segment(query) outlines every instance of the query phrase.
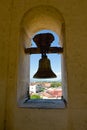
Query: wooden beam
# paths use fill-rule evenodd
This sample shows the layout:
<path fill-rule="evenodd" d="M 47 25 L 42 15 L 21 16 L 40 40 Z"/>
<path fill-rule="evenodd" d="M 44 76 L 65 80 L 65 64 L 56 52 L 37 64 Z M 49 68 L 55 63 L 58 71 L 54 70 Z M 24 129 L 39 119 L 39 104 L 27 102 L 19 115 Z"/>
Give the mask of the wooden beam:
<path fill-rule="evenodd" d="M 26 54 L 42 54 L 40 52 L 40 48 L 33 47 L 31 48 L 25 48 L 24 50 Z M 46 53 L 59 53 L 59 54 L 63 53 L 63 48 L 61 47 L 50 47 L 48 52 Z"/>

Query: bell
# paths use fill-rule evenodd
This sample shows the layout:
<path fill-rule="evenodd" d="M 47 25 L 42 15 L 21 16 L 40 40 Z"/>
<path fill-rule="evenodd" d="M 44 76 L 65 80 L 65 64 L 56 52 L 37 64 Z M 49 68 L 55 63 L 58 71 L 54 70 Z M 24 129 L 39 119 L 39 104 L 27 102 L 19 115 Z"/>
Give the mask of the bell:
<path fill-rule="evenodd" d="M 33 78 L 53 78 L 57 77 L 53 71 L 51 69 L 50 60 L 46 57 L 48 56 L 42 56 L 42 57 L 39 61 L 39 66 L 37 71 L 34 75 Z"/>

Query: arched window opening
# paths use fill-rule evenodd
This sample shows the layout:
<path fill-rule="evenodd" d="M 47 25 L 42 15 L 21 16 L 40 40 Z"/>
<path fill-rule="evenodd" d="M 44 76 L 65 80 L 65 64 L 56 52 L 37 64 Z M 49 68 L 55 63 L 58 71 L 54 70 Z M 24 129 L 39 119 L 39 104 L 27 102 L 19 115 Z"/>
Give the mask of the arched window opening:
<path fill-rule="evenodd" d="M 61 99 L 62 97 L 62 83 L 61 68 L 61 54 L 55 53 L 50 53 L 46 55 L 48 56 L 47 57 L 50 59 L 51 67 L 51 68 L 56 75 L 58 77 L 52 78 L 41 78 L 43 79 L 36 78 L 38 79 L 34 78 L 33 77 L 33 76 L 37 70 L 37 69 L 39 65 L 39 63 L 38 63 L 41 57 L 41 54 L 34 54 L 30 55 L 30 82 L 29 89 L 30 99 Z M 57 37 L 57 34 L 50 30 L 44 30 L 40 31 L 34 35 L 39 34 L 50 33 L 54 36 L 54 40 L 51 44 L 51 47 L 60 47 L 58 35 Z M 34 41 L 32 39 L 31 42 L 31 47 L 37 47 Z"/>
<path fill-rule="evenodd" d="M 64 20 L 60 12 L 53 7 L 47 6 L 39 6 L 30 10 L 26 13 L 25 14 L 21 22 L 20 37 L 20 49 L 19 53 L 20 53 L 19 59 L 18 80 L 17 97 L 18 103 L 20 107 L 41 108 L 64 108 L 66 104 L 64 103 L 67 102 L 67 75 L 66 71 L 65 52 L 65 27 Z M 33 40 L 32 40 L 35 35 L 40 34 L 43 32 L 45 33 L 49 32 L 54 36 L 54 40 L 51 45 L 51 49 L 48 51 L 53 53 L 47 53 L 47 57 L 50 59 L 52 67 L 51 65 L 51 67 L 58 77 L 53 80 L 54 81 L 61 81 L 59 85 L 62 83 L 62 95 L 60 99 L 60 101 L 56 95 L 56 100 L 52 98 L 50 101 L 48 97 L 46 100 L 42 97 L 44 100 L 41 99 L 37 100 L 31 100 L 30 91 L 31 91 L 29 88 L 32 83 L 30 82 L 32 81 L 31 77 L 32 77 L 35 72 L 36 64 L 36 62 L 38 67 L 38 62 L 41 57 L 41 54 L 36 54 L 38 53 L 38 49 L 34 49 L 33 47 L 37 47 Z M 41 91 L 44 91 L 44 87 L 39 86 L 44 84 L 37 84 L 37 88 L 41 89 Z M 43 81 L 46 80 L 48 86 L 51 85 L 48 81 L 50 80 L 48 79 L 43 79 Z M 34 82 L 38 82 L 34 79 L 33 78 Z M 55 84 L 53 84 L 52 83 L 53 87 L 55 87 Z M 60 68 L 61 69 L 57 71 L 58 68 Z M 32 99 L 35 98 L 33 95 Z M 39 98 L 38 95 L 37 98 Z M 36 57 L 33 56 L 35 55 Z M 32 69 L 30 68 L 33 67 Z M 55 47 L 55 51 L 54 49 Z"/>

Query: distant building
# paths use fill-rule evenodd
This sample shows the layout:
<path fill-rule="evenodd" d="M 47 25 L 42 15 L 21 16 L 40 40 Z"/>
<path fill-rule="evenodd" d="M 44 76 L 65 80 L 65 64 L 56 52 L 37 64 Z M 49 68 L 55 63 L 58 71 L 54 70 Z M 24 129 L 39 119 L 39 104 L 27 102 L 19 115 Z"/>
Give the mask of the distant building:
<path fill-rule="evenodd" d="M 30 85 L 29 90 L 30 93 L 37 93 L 41 91 L 42 86 L 40 85 L 34 84 L 36 85 Z"/>
<path fill-rule="evenodd" d="M 62 88 L 60 87 L 56 88 L 49 88 L 47 91 L 47 93 L 51 94 L 53 97 L 58 97 L 56 98 L 62 97 Z"/>
<path fill-rule="evenodd" d="M 49 88 L 51 85 L 51 83 L 49 82 L 44 82 L 44 86 L 45 88 Z"/>

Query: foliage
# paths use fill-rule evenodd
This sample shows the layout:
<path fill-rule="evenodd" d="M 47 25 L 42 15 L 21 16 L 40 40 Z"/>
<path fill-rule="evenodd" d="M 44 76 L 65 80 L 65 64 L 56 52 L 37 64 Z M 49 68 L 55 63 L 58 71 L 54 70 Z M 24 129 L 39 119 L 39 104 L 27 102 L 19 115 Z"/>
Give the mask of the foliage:
<path fill-rule="evenodd" d="M 35 94 L 31 95 L 31 99 L 40 99 L 42 98 L 38 95 Z"/>
<path fill-rule="evenodd" d="M 40 90 L 42 93 L 45 89 L 46 88 L 41 88 Z"/>
<path fill-rule="evenodd" d="M 52 88 L 55 88 L 61 86 L 61 82 L 52 82 L 51 85 Z"/>

